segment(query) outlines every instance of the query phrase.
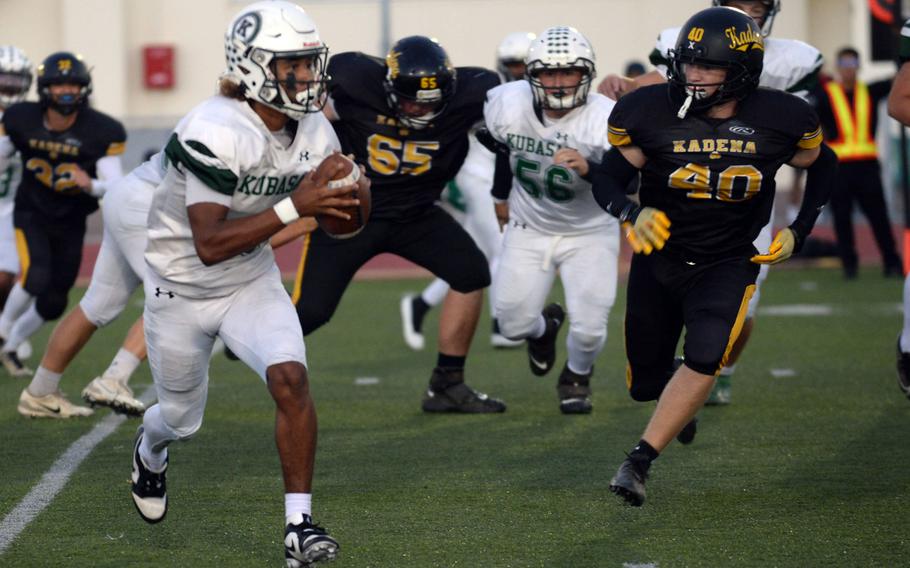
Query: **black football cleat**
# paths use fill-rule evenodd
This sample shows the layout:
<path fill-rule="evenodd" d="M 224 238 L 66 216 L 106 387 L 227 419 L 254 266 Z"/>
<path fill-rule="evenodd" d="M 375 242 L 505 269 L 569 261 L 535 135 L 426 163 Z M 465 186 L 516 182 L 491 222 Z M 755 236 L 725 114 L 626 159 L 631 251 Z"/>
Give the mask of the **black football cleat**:
<path fill-rule="evenodd" d="M 910 399 L 910 353 L 905 353 L 901 351 L 900 344 L 900 334 L 897 341 L 897 368 L 899 388 Z"/>
<path fill-rule="evenodd" d="M 612 479 L 609 486 L 610 491 L 621 497 L 631 506 L 639 507 L 644 504 L 646 497 L 645 483 L 648 476 L 648 468 L 647 461 L 630 456 L 625 459 Z"/>
<path fill-rule="evenodd" d="M 305 568 L 320 562 L 328 562 L 335 559 L 340 548 L 338 542 L 328 534 L 327 530 L 314 523 L 309 515 L 297 515 L 299 517 L 286 525 L 284 543 L 286 564 L 287 568 Z"/>
<path fill-rule="evenodd" d="M 548 373 L 554 365 L 556 357 L 556 342 L 559 331 L 565 320 L 565 311 L 559 303 L 551 303 L 541 311 L 546 323 L 546 332 L 539 338 L 527 338 L 527 346 L 530 369 L 535 376 L 542 376 Z"/>
<path fill-rule="evenodd" d="M 131 493 L 134 504 L 142 519 L 151 524 L 157 523 L 163 520 L 167 512 L 168 504 L 166 490 L 166 478 L 167 462 L 162 472 L 152 472 L 145 464 L 140 456 L 139 449 L 143 434 L 143 428 L 141 425 L 137 432 L 134 448 L 131 481 L 132 479 Z"/>
<path fill-rule="evenodd" d="M 688 445 L 692 443 L 696 437 L 698 418 L 696 416 L 686 424 L 676 437 L 679 442 L 684 445 Z"/>
<path fill-rule="evenodd" d="M 592 410 L 590 379 L 593 373 L 593 368 L 589 373 L 582 375 L 572 372 L 566 363 L 561 373 L 556 387 L 560 403 L 560 409 L 563 414 L 590 414 Z"/>
<path fill-rule="evenodd" d="M 449 370 L 437 367 L 433 372 L 428 389 L 422 403 L 423 412 L 436 413 L 463 413 L 467 414 L 490 413 L 500 413 L 506 411 L 506 406 L 504 402 L 468 387 L 464 382 L 463 370 Z"/>

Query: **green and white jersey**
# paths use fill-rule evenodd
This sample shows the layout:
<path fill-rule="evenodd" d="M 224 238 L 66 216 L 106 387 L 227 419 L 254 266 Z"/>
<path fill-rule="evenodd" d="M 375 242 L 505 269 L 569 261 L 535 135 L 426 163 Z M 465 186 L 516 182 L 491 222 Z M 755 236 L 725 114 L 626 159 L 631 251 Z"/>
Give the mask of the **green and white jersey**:
<path fill-rule="evenodd" d="M 760 79 L 760 86 L 789 92 L 805 99 L 818 82 L 818 74 L 823 63 L 823 56 L 819 50 L 808 44 L 798 40 L 773 38 L 764 39 L 765 50 L 762 73 Z M 650 56 L 651 63 L 656 66 L 659 72 L 666 78 L 670 51 L 674 49 L 681 28 L 671 28 L 663 31 L 658 37 L 655 47 Z"/>
<path fill-rule="evenodd" d="M 899 51 L 898 53 L 900 62 L 903 63 L 910 61 L 910 19 L 905 21 L 901 30 L 900 37 Z"/>
<path fill-rule="evenodd" d="M 199 202 L 218 203 L 229 207 L 228 219 L 252 215 L 268 209 L 293 191 L 306 173 L 317 166 L 327 155 L 341 148 L 329 121 L 321 113 L 309 114 L 297 123 L 291 122 L 284 133 L 272 134 L 246 102 L 215 96 L 201 103 L 179 122 L 165 149 L 167 168 L 163 179 L 156 189 L 148 219 L 149 239 L 145 257 L 150 269 L 167 282 L 173 292 L 189 297 L 215 297 L 228 295 L 241 286 L 264 275 L 275 263 L 271 248 L 266 241 L 241 254 L 211 266 L 205 266 L 196 254 L 187 206 Z M 199 183 L 187 190 L 187 173 L 204 183 L 200 196 Z"/>
<path fill-rule="evenodd" d="M 0 173 L 0 216 L 12 215 L 16 191 L 21 181 L 22 173 L 22 164 L 18 151 L 8 158 L 7 165 Z M 0 111 L 0 118 L 1 120 L 4 112 Z M 2 132 L 2 127 L 0 127 L 0 132 Z"/>
<path fill-rule="evenodd" d="M 576 148 L 588 161 L 599 162 L 609 147 L 607 125 L 614 102 L 599 94 L 590 94 L 586 104 L 571 111 L 561 119 L 550 119 L 535 112 L 530 86 L 527 81 L 517 81 L 498 86 L 488 92 L 484 112 L 487 128 L 495 139 L 509 147 L 513 179 L 509 200 L 510 218 L 537 231 L 560 235 L 580 235 L 616 226 L 616 220 L 597 205 L 591 190 L 591 184 L 570 168 L 554 164 L 554 154 L 561 148 Z"/>

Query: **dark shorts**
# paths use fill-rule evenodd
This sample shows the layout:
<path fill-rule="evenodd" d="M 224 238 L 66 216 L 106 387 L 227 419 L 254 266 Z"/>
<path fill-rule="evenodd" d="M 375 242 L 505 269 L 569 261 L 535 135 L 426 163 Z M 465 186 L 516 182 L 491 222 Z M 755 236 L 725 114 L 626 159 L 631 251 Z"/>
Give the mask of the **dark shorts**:
<path fill-rule="evenodd" d="M 318 229 L 306 238 L 293 296 L 304 333 L 308 334 L 330 320 L 344 292 L 357 270 L 379 253 L 392 253 L 411 261 L 444 280 L 456 291 L 464 294 L 490 286 L 490 276 L 487 260 L 472 238 L 449 214 L 434 206 L 421 216 L 404 224 L 383 220 L 370 221 L 359 235 L 349 239 L 335 239 Z"/>
<path fill-rule="evenodd" d="M 674 358 L 682 329 L 686 330 L 683 348 L 686 366 L 699 373 L 716 376 L 725 363 L 731 348 L 741 329 L 760 267 L 745 257 L 730 258 L 695 264 L 689 263 L 658 253 L 647 256 L 634 254 L 629 277 L 625 326 L 627 361 L 627 384 L 631 396 L 637 400 L 656 400 L 672 375 Z"/>

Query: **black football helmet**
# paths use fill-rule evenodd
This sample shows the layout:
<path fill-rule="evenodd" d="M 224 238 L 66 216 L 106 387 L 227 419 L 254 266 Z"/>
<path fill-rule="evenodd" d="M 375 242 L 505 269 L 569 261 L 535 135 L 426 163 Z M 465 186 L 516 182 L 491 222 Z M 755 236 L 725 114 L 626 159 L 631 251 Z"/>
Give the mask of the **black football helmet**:
<path fill-rule="evenodd" d="M 90 71 L 80 57 L 69 52 L 57 52 L 48 56 L 39 66 L 37 70 L 37 85 L 40 102 L 44 108 L 51 108 L 64 115 L 70 115 L 85 105 L 92 90 L 92 83 Z M 80 86 L 80 93 L 73 95 L 69 94 L 56 97 L 51 96 L 49 86 L 60 84 L 74 84 Z"/>
<path fill-rule="evenodd" d="M 681 29 L 675 49 L 670 51 L 670 63 L 667 76 L 672 98 L 681 105 L 679 117 L 684 118 L 688 110 L 703 110 L 730 100 L 741 100 L 753 92 L 758 86 L 763 66 L 764 45 L 761 31 L 755 21 L 741 10 L 727 7 L 712 7 L 697 13 L 688 20 Z M 706 97 L 700 87 L 707 86 L 690 84 L 686 77 L 685 68 L 687 64 L 726 69 L 726 77 L 715 92 Z"/>
<path fill-rule="evenodd" d="M 388 103 L 402 125 L 415 129 L 425 128 L 444 111 L 456 88 L 456 70 L 450 63 L 447 53 L 437 41 L 423 36 L 410 36 L 400 40 L 393 45 L 386 57 L 387 72 L 384 82 Z M 432 111 L 419 116 L 413 116 L 402 112 L 400 103 L 404 100 L 432 105 Z"/>
<path fill-rule="evenodd" d="M 763 37 L 766 37 L 770 35 L 775 16 L 781 11 L 781 0 L 751 0 L 759 2 L 766 7 L 766 13 L 763 20 L 760 25 Z M 731 0 L 712 0 L 712 5 L 716 7 L 727 6 Z"/>

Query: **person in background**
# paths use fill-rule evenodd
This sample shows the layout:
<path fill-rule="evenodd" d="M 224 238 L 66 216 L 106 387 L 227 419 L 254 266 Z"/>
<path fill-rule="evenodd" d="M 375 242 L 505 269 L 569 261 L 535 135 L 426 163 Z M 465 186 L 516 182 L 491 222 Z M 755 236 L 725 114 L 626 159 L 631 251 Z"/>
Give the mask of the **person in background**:
<path fill-rule="evenodd" d="M 845 278 L 854 279 L 858 274 L 858 256 L 856 251 L 853 224 L 853 204 L 857 203 L 869 222 L 882 258 L 884 276 L 901 276 L 903 272 L 901 259 L 897 251 L 885 200 L 877 147 L 875 140 L 878 123 L 878 105 L 888 94 L 892 83 L 891 79 L 868 83 L 859 79 L 860 59 L 858 51 L 850 46 L 838 50 L 836 65 L 836 79 L 827 82 L 818 90 L 816 98 L 818 112 L 827 142 L 837 155 L 840 163 L 838 182 L 831 200 L 838 251 Z"/>

